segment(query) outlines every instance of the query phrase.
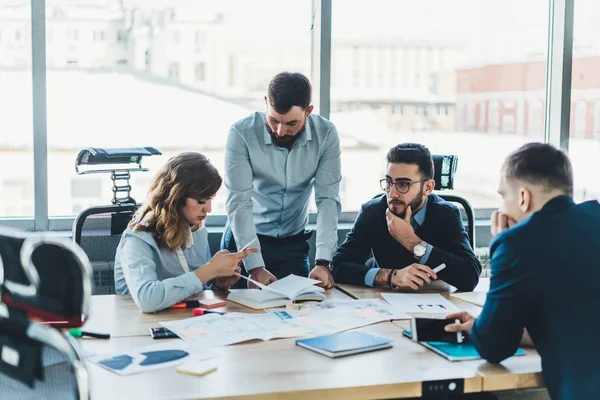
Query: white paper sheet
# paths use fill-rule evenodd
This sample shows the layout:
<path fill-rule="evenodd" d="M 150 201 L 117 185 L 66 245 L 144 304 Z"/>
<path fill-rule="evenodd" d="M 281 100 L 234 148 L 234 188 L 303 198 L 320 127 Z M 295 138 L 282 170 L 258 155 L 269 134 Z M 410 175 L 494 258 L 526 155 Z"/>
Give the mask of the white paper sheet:
<path fill-rule="evenodd" d="M 266 340 L 277 338 L 283 338 L 303 336 L 313 332 L 301 327 L 291 326 L 270 314 L 227 313 L 223 315 L 211 314 L 179 320 L 160 322 L 161 325 L 174 332 L 184 340 L 193 341 L 194 345 L 206 347 L 223 346 L 255 339 Z"/>
<path fill-rule="evenodd" d="M 179 340 L 170 340 L 166 343 L 162 343 L 143 347 L 126 352 L 98 355 L 88 358 L 88 361 L 119 375 L 124 376 L 177 366 L 185 362 L 192 360 L 205 360 L 215 358 L 221 356 L 205 348 L 197 345 L 191 342 L 186 342 Z M 172 361 L 160 362 L 154 362 L 148 365 L 143 365 L 144 361 L 148 359 L 148 355 L 143 353 L 157 352 L 159 351 L 175 351 L 187 353 L 185 355 Z M 120 360 L 119 358 L 124 360 L 130 359 L 128 366 L 117 366 L 110 361 Z"/>
<path fill-rule="evenodd" d="M 395 312 L 390 305 L 378 299 L 363 299 L 359 300 L 330 300 L 319 303 L 314 303 L 295 305 L 284 308 L 264 310 L 268 313 L 273 315 L 289 324 L 304 327 L 320 334 L 334 333 L 386 321 L 400 319 L 410 319 L 410 315 Z"/>
<path fill-rule="evenodd" d="M 382 296 L 391 306 L 399 312 L 402 312 L 410 314 L 414 313 L 423 314 L 438 314 L 442 315 L 460 311 L 456 306 L 439 294 L 417 294 L 383 293 Z"/>

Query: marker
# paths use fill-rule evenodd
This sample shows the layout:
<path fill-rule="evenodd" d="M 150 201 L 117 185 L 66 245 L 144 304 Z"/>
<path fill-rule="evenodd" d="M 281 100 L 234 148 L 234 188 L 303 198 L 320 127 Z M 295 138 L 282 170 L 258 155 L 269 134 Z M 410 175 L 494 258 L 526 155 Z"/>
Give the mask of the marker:
<path fill-rule="evenodd" d="M 191 301 L 186 301 L 180 302 L 175 304 L 168 308 L 174 309 L 179 308 L 194 308 L 199 306 L 200 304 L 199 300 L 189 300 Z"/>
<path fill-rule="evenodd" d="M 201 316 L 207 314 L 213 313 L 222 315 L 225 313 L 212 310 L 208 310 L 204 308 L 199 307 L 193 309 L 193 314 L 197 316 Z"/>
<path fill-rule="evenodd" d="M 433 269 L 433 272 L 437 274 L 439 272 L 445 268 L 446 268 L 446 267 L 445 263 L 440 264 L 438 267 L 437 267 Z"/>
<path fill-rule="evenodd" d="M 238 252 L 241 252 L 246 250 L 250 248 L 251 245 L 255 242 L 256 242 L 257 238 L 255 237 L 253 240 L 240 249 Z"/>
<path fill-rule="evenodd" d="M 91 337 L 101 339 L 110 339 L 110 334 L 106 333 L 100 333 L 94 332 L 84 331 L 77 329 L 70 329 L 69 331 L 70 335 L 76 338 L 80 338 L 83 336 Z"/>

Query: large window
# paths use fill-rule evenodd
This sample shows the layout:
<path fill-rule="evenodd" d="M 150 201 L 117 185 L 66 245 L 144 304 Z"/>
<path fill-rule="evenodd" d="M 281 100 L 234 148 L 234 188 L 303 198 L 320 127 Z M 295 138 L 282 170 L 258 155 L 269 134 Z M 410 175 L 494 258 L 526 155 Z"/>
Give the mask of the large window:
<path fill-rule="evenodd" d="M 32 111 L 31 37 L 31 10 L 29 5 L 13 6 L 14 1 L 0 0 L 0 217 L 32 217 L 34 213 L 34 195 Z"/>
<path fill-rule="evenodd" d="M 578 0 L 575 5 L 571 103 L 571 128 L 569 146 L 569 150 L 574 169 L 575 199 L 579 201 L 600 198 L 600 181 L 597 175 L 597 162 L 600 158 L 600 29 L 597 21 L 600 14 L 600 2 L 593 0 Z"/>
<path fill-rule="evenodd" d="M 254 0 L 250 1 L 223 0 L 205 1 L 162 0 L 85 1 L 56 2 L 47 0 L 46 27 L 52 36 L 47 35 L 47 58 L 52 60 L 47 69 L 49 206 L 50 216 L 72 215 L 90 205 L 110 204 L 112 183 L 109 176 L 76 175 L 73 165 L 78 151 L 86 147 L 109 147 L 154 146 L 163 152 L 163 156 L 147 158 L 143 164 L 151 168 L 150 172 L 132 174 L 133 197 L 141 202 L 156 170 L 171 156 L 183 151 L 199 151 L 207 155 L 219 170 L 223 171 L 225 142 L 230 126 L 237 120 L 264 108 L 263 98 L 269 80 L 277 73 L 286 70 L 300 71 L 310 76 L 311 3 L 307 1 Z M 213 205 L 213 212 L 225 212 L 225 190 L 223 186 Z"/>
<path fill-rule="evenodd" d="M 573 25 L 566 21 L 567 33 L 559 20 L 564 2 L 548 0 L 420 0 L 327 0 L 45 0 L 46 13 L 30 9 L 41 4 L 30 0 L 0 0 L 0 219 L 18 217 L 9 224 L 37 229 L 69 229 L 72 216 L 87 206 L 110 203 L 112 183 L 108 175 L 76 175 L 73 166 L 77 153 L 84 147 L 156 146 L 164 155 L 144 160 L 151 172 L 132 174 L 133 197 L 141 202 L 156 171 L 170 156 L 188 150 L 204 152 L 223 172 L 225 139 L 232 122 L 264 107 L 263 98 L 268 81 L 279 71 L 300 71 L 313 78 L 315 101 L 337 126 L 341 137 L 343 178 L 343 211 L 353 211 L 381 190 L 378 184 L 385 167 L 385 153 L 394 144 L 410 141 L 427 144 L 434 154 L 457 154 L 459 158 L 456 192 L 468 198 L 476 208 L 495 208 L 499 203 L 497 190 L 499 169 L 507 154 L 525 142 L 543 140 L 546 133 L 553 144 L 565 113 L 555 106 L 562 102 L 555 69 L 548 66 L 562 65 L 560 42 L 571 37 Z M 600 34 L 596 20 L 600 13 L 600 1 L 577 0 L 575 10 L 570 139 L 567 143 L 574 163 L 576 200 L 600 197 L 593 161 L 600 155 Z M 214 202 L 216 212 L 225 212 L 224 188 Z M 40 62 L 32 71 L 32 50 L 36 61 L 46 48 L 46 72 Z M 546 70 L 553 71 L 550 91 L 546 91 Z M 331 48 L 312 45 L 331 37 Z M 331 72 L 331 86 L 321 75 L 324 71 Z M 45 44 L 38 30 L 45 24 Z M 22 217 L 35 217 L 35 226 Z M 547 61 L 547 48 L 555 50 Z M 47 148 L 47 163 L 42 151 Z"/>
<path fill-rule="evenodd" d="M 354 139 L 357 147 L 354 152 L 343 152 L 343 166 L 347 204 L 344 209 L 356 209 L 380 190 L 378 184 L 385 167 L 385 152 L 399 142 L 418 142 L 427 145 L 436 154 L 455 154 L 459 156 L 456 191 L 470 200 L 475 207 L 495 207 L 500 203 L 497 191 L 499 169 L 508 153 L 526 141 L 543 140 L 543 129 L 529 127 L 525 110 L 527 105 L 545 100 L 545 75 L 548 32 L 549 0 L 495 0 L 491 1 L 471 0 L 375 0 L 368 2 L 360 0 L 338 0 L 333 2 L 331 118 L 344 138 Z M 359 111 L 348 111 L 344 104 L 359 104 Z M 445 110 L 443 119 L 435 112 L 441 105 Z M 397 104 L 402 104 L 402 113 L 397 113 Z"/>

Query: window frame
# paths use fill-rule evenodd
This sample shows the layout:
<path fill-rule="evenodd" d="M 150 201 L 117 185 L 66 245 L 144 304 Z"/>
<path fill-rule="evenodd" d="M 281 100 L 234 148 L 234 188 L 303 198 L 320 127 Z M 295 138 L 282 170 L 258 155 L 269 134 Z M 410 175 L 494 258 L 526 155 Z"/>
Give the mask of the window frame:
<path fill-rule="evenodd" d="M 0 217 L 0 225 L 31 231 L 70 231 L 75 217 L 48 217 L 48 182 L 47 173 L 48 153 L 47 148 L 46 59 L 46 39 L 45 0 L 31 0 L 31 52 L 32 56 L 33 116 L 34 200 L 34 216 L 23 218 Z M 549 0 L 550 13 L 548 39 L 548 55 L 546 65 L 546 92 L 544 133 L 545 141 L 569 149 L 569 136 L 573 34 L 574 0 Z M 311 24 L 312 45 L 311 54 L 312 71 L 311 78 L 314 86 L 316 111 L 329 119 L 331 101 L 330 97 L 331 85 L 331 38 L 333 1 L 339 5 L 342 0 L 323 0 L 319 2 L 313 2 L 313 13 Z M 224 227 L 226 220 L 225 215 L 211 215 L 207 220 L 207 226 Z M 343 212 L 339 223 L 352 223 L 358 212 Z M 476 209 L 476 218 L 480 220 L 489 219 L 492 209 Z M 316 214 L 310 214 L 310 221 L 316 219 Z M 438 58 L 443 65 L 443 53 Z M 462 110 L 459 103 L 456 110 Z M 24 38 L 27 33 L 22 32 Z"/>

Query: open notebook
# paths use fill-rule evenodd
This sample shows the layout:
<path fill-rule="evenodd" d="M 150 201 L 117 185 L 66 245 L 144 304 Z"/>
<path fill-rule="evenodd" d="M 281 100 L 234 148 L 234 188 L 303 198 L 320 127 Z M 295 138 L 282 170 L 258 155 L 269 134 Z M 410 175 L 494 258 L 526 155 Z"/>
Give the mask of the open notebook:
<path fill-rule="evenodd" d="M 315 286 L 319 281 L 294 275 L 290 275 L 267 285 L 258 284 L 261 289 L 232 289 L 228 295 L 227 300 L 258 310 L 268 308 L 279 307 L 291 302 L 310 300 L 320 301 L 325 299 L 323 288 Z"/>

